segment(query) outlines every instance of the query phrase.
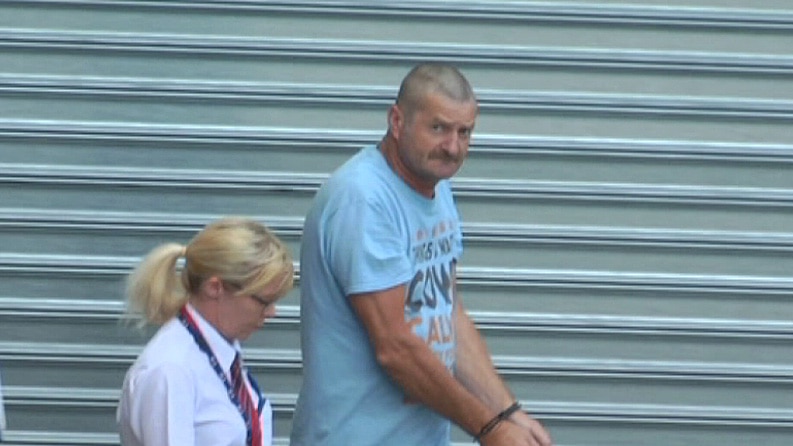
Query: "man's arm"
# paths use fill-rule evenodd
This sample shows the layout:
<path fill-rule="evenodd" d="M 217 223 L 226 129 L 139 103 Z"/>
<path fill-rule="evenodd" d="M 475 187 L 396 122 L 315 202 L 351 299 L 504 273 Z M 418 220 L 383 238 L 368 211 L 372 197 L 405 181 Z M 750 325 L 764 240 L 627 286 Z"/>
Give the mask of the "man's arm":
<path fill-rule="evenodd" d="M 453 376 L 420 337 L 416 336 L 404 318 L 404 307 L 405 285 L 386 290 L 350 296 L 350 301 L 367 331 L 378 362 L 385 371 L 404 391 L 408 397 L 429 407 L 450 420 L 472 435 L 476 435 L 484 425 L 505 408 L 493 409 L 482 401 Z M 536 441 L 515 423 L 502 423 L 496 429 L 481 440 L 483 445 L 540 446 L 546 445 Z"/>
<path fill-rule="evenodd" d="M 456 377 L 465 387 L 493 410 L 497 412 L 504 410 L 516 400 L 498 374 L 493 364 L 490 353 L 483 338 L 464 308 L 460 294 L 456 292 L 454 320 L 457 340 Z M 509 420 L 527 429 L 537 445 L 548 446 L 552 444 L 550 436 L 541 424 L 522 411 L 518 411 L 510 416 Z"/>
<path fill-rule="evenodd" d="M 378 362 L 385 371 L 405 392 L 409 398 L 424 404 L 451 420 L 470 433 L 477 433 L 484 424 L 497 413 L 485 405 L 458 382 L 420 337 L 414 334 L 404 317 L 404 307 L 405 285 L 385 290 L 351 296 L 350 301 L 367 331 Z"/>
<path fill-rule="evenodd" d="M 457 294 L 457 299 L 455 303 L 454 320 L 457 344 L 456 367 L 455 373 L 458 380 L 470 391 L 489 407 L 496 411 L 502 410 L 510 405 L 516 400 L 496 371 L 486 344 L 472 321 L 465 310 Z"/>

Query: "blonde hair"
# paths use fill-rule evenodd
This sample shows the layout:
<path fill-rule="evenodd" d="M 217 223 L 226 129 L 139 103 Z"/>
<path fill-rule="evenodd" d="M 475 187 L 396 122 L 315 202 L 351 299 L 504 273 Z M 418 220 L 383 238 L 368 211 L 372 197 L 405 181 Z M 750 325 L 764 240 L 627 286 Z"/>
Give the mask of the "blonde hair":
<path fill-rule="evenodd" d="M 127 279 L 126 296 L 129 314 L 142 314 L 145 323 L 162 324 L 175 316 L 192 294 L 196 293 L 206 279 L 216 276 L 226 284 L 238 289 L 237 294 L 248 294 L 255 293 L 276 280 L 280 280 L 277 297 L 283 297 L 293 286 L 294 266 L 288 248 L 265 226 L 251 219 L 229 217 L 211 223 L 203 229 L 185 246 L 174 243 L 167 243 L 154 248 L 141 261 Z M 185 259 L 182 268 L 177 268 L 178 259 L 184 255 Z"/>

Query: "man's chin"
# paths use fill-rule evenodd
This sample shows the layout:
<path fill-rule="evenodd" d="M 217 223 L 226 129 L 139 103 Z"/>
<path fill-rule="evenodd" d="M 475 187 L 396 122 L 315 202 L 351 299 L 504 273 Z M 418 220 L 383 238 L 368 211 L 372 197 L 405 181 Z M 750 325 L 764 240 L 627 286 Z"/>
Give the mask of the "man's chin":
<path fill-rule="evenodd" d="M 439 179 L 449 179 L 456 175 L 460 168 L 462 164 L 455 164 L 454 166 L 450 166 L 441 168 L 436 171 L 436 177 Z"/>

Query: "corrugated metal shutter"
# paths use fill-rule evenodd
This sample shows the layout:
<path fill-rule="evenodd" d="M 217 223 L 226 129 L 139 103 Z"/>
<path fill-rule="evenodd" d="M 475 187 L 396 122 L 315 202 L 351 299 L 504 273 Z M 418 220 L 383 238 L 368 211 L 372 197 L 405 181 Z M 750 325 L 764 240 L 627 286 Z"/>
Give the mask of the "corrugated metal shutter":
<path fill-rule="evenodd" d="M 116 444 L 114 413 L 121 378 L 150 332 L 138 334 L 119 324 L 122 280 L 134 262 L 153 245 L 166 240 L 186 240 L 208 220 L 227 214 L 253 215 L 271 225 L 298 253 L 301 221 L 312 194 L 327 174 L 363 144 L 379 139 L 398 81 L 417 60 L 444 60 L 458 65 L 472 80 L 481 98 L 481 114 L 471 158 L 454 183 L 466 224 L 467 248 L 461 275 L 463 295 L 490 344 L 498 367 L 526 406 L 551 429 L 558 445 L 788 445 L 793 437 L 793 362 L 789 356 L 793 327 L 793 231 L 793 131 L 793 8 L 787 0 L 696 0 L 624 2 L 418 2 L 29 0 L 0 2 L 0 354 L 11 445 Z M 281 308 L 280 317 L 248 344 L 249 362 L 274 401 L 280 442 L 285 445 L 300 375 L 297 298 L 294 292 Z"/>

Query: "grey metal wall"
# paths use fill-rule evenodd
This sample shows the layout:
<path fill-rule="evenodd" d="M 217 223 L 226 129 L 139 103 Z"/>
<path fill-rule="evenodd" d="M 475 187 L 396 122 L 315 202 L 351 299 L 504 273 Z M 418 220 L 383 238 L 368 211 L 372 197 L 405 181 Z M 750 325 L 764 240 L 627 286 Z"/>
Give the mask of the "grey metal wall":
<path fill-rule="evenodd" d="M 442 60 L 456 64 L 471 78 L 481 98 L 481 115 L 470 160 L 454 183 L 466 224 L 467 249 L 461 270 L 462 292 L 494 354 L 497 365 L 526 407 L 549 426 L 560 446 L 631 445 L 789 445 L 793 436 L 793 279 L 793 137 L 793 5 L 787 0 L 724 0 L 528 2 L 416 2 L 28 0 L 0 2 L 0 358 L 11 445 L 116 445 L 114 409 L 123 374 L 149 336 L 120 325 L 122 279 L 136 260 L 159 241 L 186 240 L 208 220 L 227 214 L 253 215 L 272 226 L 298 254 L 301 221 L 312 194 L 328 173 L 362 145 L 381 137 L 387 107 L 403 74 L 418 60 Z M 285 445 L 300 375 L 296 291 L 281 305 L 280 316 L 246 346 L 255 372 L 274 401 L 279 441 Z"/>

